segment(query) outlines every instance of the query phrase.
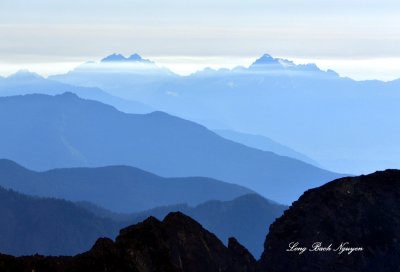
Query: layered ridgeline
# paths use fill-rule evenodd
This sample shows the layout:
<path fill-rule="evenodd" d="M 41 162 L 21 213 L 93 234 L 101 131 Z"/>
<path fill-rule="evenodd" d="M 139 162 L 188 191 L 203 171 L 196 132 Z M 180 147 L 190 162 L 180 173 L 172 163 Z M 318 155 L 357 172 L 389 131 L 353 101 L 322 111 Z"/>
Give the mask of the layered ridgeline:
<path fill-rule="evenodd" d="M 0 160 L 0 186 L 23 193 L 36 196 L 58 198 L 78 202 L 84 201 L 89 202 L 117 213 L 130 213 L 142 211 L 161 206 L 185 203 L 192 206 L 197 205 L 209 200 L 231 200 L 237 197 L 254 192 L 246 188 L 208 178 L 195 177 L 191 178 L 164 178 L 133 167 L 121 166 L 113 166 L 97 168 L 82 168 L 58 169 L 42 172 L 31 171 L 9 160 Z"/>
<path fill-rule="evenodd" d="M 45 78 L 37 74 L 27 71 L 22 70 L 5 78 L 0 78 L 0 96 L 11 96 L 29 94 L 45 94 L 52 95 L 61 94 L 67 92 L 71 92 L 76 94 L 82 98 L 95 100 L 113 106 L 119 110 L 129 113 L 149 113 L 153 111 L 150 107 L 144 104 L 130 100 L 120 98 L 109 94 L 96 87 L 83 87 L 66 84 L 60 82 Z M 213 130 L 219 135 L 230 140 L 244 144 L 251 147 L 266 151 L 270 151 L 279 155 L 295 158 L 314 165 L 319 166 L 316 162 L 304 155 L 272 140 L 264 136 L 241 133 L 229 130 Z"/>
<path fill-rule="evenodd" d="M 328 271 L 381 271 L 385 272 L 398 271 L 400 267 L 400 254 L 398 247 L 400 213 L 398 208 L 400 204 L 400 171 L 391 170 L 361 177 L 340 179 L 316 189 L 307 191 L 285 214 L 272 225 L 265 243 L 265 250 L 260 260 L 256 262 L 249 252 L 234 239 L 230 239 L 227 248 L 212 234 L 204 229 L 192 219 L 180 213 L 169 214 L 162 222 L 152 217 L 139 224 L 123 229 L 115 241 L 100 238 L 89 252 L 73 257 L 45 257 L 37 256 L 17 258 L 4 255 L 0 256 L 0 271 L 47 271 L 51 272 L 84 271 L 122 271 L 175 271 L 188 272 L 255 271 L 259 272 L 272 271 L 305 271 L 309 272 Z M 299 242 L 299 247 L 307 247 L 301 255 L 299 250 L 287 251 L 291 242 Z M 326 249 L 319 251 L 308 251 L 314 242 L 321 242 Z M 335 249 L 345 242 L 343 254 Z"/>
<path fill-rule="evenodd" d="M 27 255 L 39 253 L 49 255 L 68 255 L 77 254 L 88 250 L 97 239 L 101 237 L 114 238 L 120 228 L 143 221 L 150 216 L 155 216 L 161 220 L 170 212 L 181 211 L 193 217 L 207 229 L 216 234 L 222 242 L 228 242 L 228 238 L 234 236 L 250 250 L 256 256 L 260 256 L 262 251 L 263 239 L 270 224 L 281 215 L 286 207 L 275 204 L 257 195 L 246 195 L 227 202 L 217 201 L 211 201 L 192 207 L 185 205 L 177 205 L 157 208 L 145 212 L 130 214 L 116 214 L 106 210 L 94 209 L 94 205 L 87 202 L 83 204 L 50 198 L 42 198 L 29 196 L 4 189 L 0 187 L 0 252 L 15 255 Z M 109 195 L 104 194 L 104 199 Z"/>
<path fill-rule="evenodd" d="M 65 92 L 72 92 L 83 98 L 91 99 L 111 105 L 122 111 L 133 113 L 148 113 L 153 111 L 152 108 L 142 103 L 120 98 L 109 94 L 96 87 L 80 87 L 62 83 L 48 79 L 46 79 L 39 75 L 28 71 L 20 71 L 5 78 L 0 78 L 0 96 L 11 96 L 29 94 L 35 93 L 52 95 L 61 94 Z"/>
<path fill-rule="evenodd" d="M 211 128 L 228 128 L 249 133 L 264 135 L 306 154 L 330 169 L 346 173 L 369 172 L 390 167 L 399 167 L 400 155 L 400 125 L 398 104 L 400 100 L 400 80 L 390 82 L 374 81 L 358 81 L 341 77 L 331 70 L 323 71 L 313 64 L 299 65 L 287 60 L 264 55 L 248 67 L 238 67 L 232 70 L 224 69 L 218 71 L 209 69 L 184 77 L 179 77 L 157 67 L 153 64 L 146 70 L 129 69 L 124 58 L 111 58 L 112 65 L 108 62 L 85 64 L 65 75 L 56 76 L 51 78 L 67 83 L 88 86 L 97 86 L 115 95 L 140 101 L 166 112 L 205 124 Z M 107 67 L 119 67 L 116 73 L 105 72 Z M 134 58 L 131 63 L 141 63 L 142 59 Z"/>
<path fill-rule="evenodd" d="M 121 113 L 114 108 L 98 102 L 80 99 L 75 94 L 67 93 L 62 95 L 53 96 L 41 95 L 31 95 L 0 98 L 0 122 L 3 130 L 0 136 L 0 157 L 11 159 L 31 169 L 40 170 L 59 168 L 85 166 L 93 167 L 112 165 L 128 165 L 138 167 L 161 176 L 172 177 L 203 176 L 241 185 L 251 189 L 270 199 L 283 203 L 289 203 L 297 198 L 305 190 L 322 184 L 327 181 L 339 176 L 295 159 L 279 156 L 271 152 L 260 151 L 225 139 L 197 124 L 160 112 L 142 115 Z"/>

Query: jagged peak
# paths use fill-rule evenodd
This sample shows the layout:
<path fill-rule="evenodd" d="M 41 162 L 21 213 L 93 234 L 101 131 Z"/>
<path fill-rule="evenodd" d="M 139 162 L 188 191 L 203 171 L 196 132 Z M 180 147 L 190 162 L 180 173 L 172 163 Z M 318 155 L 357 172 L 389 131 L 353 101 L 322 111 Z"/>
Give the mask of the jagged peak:
<path fill-rule="evenodd" d="M 129 226 L 120 230 L 120 234 L 117 238 L 117 240 L 121 240 L 120 238 L 126 237 L 132 235 L 130 234 L 134 234 L 136 230 L 137 230 L 140 228 L 152 226 L 155 226 L 160 227 L 162 223 L 161 222 L 161 221 L 156 218 L 152 216 L 150 216 L 142 222 L 131 226 Z"/>
<path fill-rule="evenodd" d="M 193 224 L 200 225 L 195 220 L 190 217 L 186 215 L 181 212 L 171 212 L 164 218 L 163 223 L 170 224 L 172 223 L 178 225 L 189 224 Z"/>
<path fill-rule="evenodd" d="M 273 58 L 272 56 L 268 54 L 264 54 L 264 55 L 257 59 L 252 65 L 252 66 L 257 65 L 262 65 L 275 64 L 279 64 L 278 59 Z"/>
<path fill-rule="evenodd" d="M 136 54 L 132 54 L 128 59 L 128 60 L 133 61 L 144 61 L 144 60 L 139 54 L 135 53 Z"/>
<path fill-rule="evenodd" d="M 101 62 L 105 62 L 122 61 L 127 59 L 121 54 L 114 53 L 112 54 L 107 56 L 101 60 Z"/>
<path fill-rule="evenodd" d="M 153 63 L 149 60 L 145 59 L 143 59 L 139 54 L 135 53 L 128 57 L 123 56 L 125 55 L 114 53 L 102 59 L 101 62 L 136 62 L 149 63 Z"/>

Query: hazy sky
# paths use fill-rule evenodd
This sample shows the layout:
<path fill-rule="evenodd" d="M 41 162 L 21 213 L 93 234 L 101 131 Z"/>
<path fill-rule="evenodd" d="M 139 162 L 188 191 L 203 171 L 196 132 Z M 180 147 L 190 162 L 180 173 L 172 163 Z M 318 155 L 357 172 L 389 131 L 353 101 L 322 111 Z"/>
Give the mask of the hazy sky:
<path fill-rule="evenodd" d="M 323 68 L 333 68 L 342 74 L 358 78 L 376 78 L 387 79 L 400 78 L 400 1 L 396 0 L 245 0 L 171 0 L 167 1 L 155 0 L 78 0 L 0 0 L 0 74 L 9 74 L 21 68 L 28 68 L 44 74 L 49 74 L 67 70 L 83 61 L 96 60 L 106 55 L 117 52 L 129 55 L 136 52 L 182 73 L 187 73 L 208 65 L 233 67 L 238 64 L 246 65 L 265 52 L 275 56 L 293 59 L 297 62 L 314 62 Z"/>

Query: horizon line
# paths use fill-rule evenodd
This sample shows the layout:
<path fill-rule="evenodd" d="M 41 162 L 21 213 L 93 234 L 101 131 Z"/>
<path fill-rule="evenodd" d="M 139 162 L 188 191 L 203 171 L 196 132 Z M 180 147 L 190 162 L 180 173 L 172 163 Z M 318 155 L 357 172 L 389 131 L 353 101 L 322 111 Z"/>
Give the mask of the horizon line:
<path fill-rule="evenodd" d="M 128 59 L 132 56 L 139 56 L 144 60 L 149 60 L 159 67 L 167 69 L 179 76 L 190 76 L 196 73 L 209 69 L 217 71 L 223 69 L 232 70 L 239 67 L 248 68 L 256 61 L 265 56 L 270 56 L 276 60 L 285 60 L 290 61 L 297 65 L 315 64 L 321 71 L 326 71 L 330 70 L 336 72 L 340 77 L 347 78 L 357 81 L 363 81 L 376 80 L 386 82 L 394 81 L 400 79 L 400 58 L 380 58 L 376 57 L 367 59 L 359 59 L 361 58 L 349 59 L 327 58 L 326 59 L 316 58 L 317 59 L 304 58 L 273 56 L 269 54 L 263 54 L 257 57 L 231 56 L 197 56 L 193 55 L 159 56 L 156 55 L 145 57 L 138 53 L 126 54 L 115 52 L 102 57 L 95 57 L 96 60 L 80 60 L 62 61 L 2 63 L 0 61 L 0 76 L 6 78 L 19 72 L 26 71 L 40 75 L 41 77 L 48 78 L 49 76 L 65 74 L 72 71 L 81 65 L 92 62 L 99 63 L 106 58 L 114 55 L 118 55 Z M 362 70 L 365 72 L 368 67 L 376 67 L 378 66 L 377 70 L 382 72 L 373 77 L 371 70 L 363 75 Z M 392 76 L 381 71 L 384 66 L 392 72 Z M 340 69 L 340 66 L 351 67 L 353 64 L 353 69 Z M 399 73 L 394 74 L 395 66 L 399 71 Z M 359 66 L 361 71 L 357 72 L 356 66 Z M 367 66 L 365 62 L 372 63 L 372 65 Z"/>

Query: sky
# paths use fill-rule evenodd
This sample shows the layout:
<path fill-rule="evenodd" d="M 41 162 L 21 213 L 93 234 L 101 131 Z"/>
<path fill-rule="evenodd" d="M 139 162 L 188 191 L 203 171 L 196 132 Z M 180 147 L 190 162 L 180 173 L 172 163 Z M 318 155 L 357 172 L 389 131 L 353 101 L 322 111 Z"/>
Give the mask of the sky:
<path fill-rule="evenodd" d="M 396 0 L 264 0 L 171 0 L 167 1 L 155 0 L 138 1 L 134 0 L 0 0 L 0 74 L 7 75 L 21 69 L 28 69 L 46 75 L 64 72 L 87 60 L 97 60 L 112 53 L 132 54 L 137 53 L 182 74 L 187 74 L 207 66 L 215 68 L 249 64 L 264 53 L 293 60 L 297 63 L 315 63 L 323 69 L 334 69 L 342 75 L 360 79 L 377 79 L 388 80 L 400 78 L 400 1 Z"/>

